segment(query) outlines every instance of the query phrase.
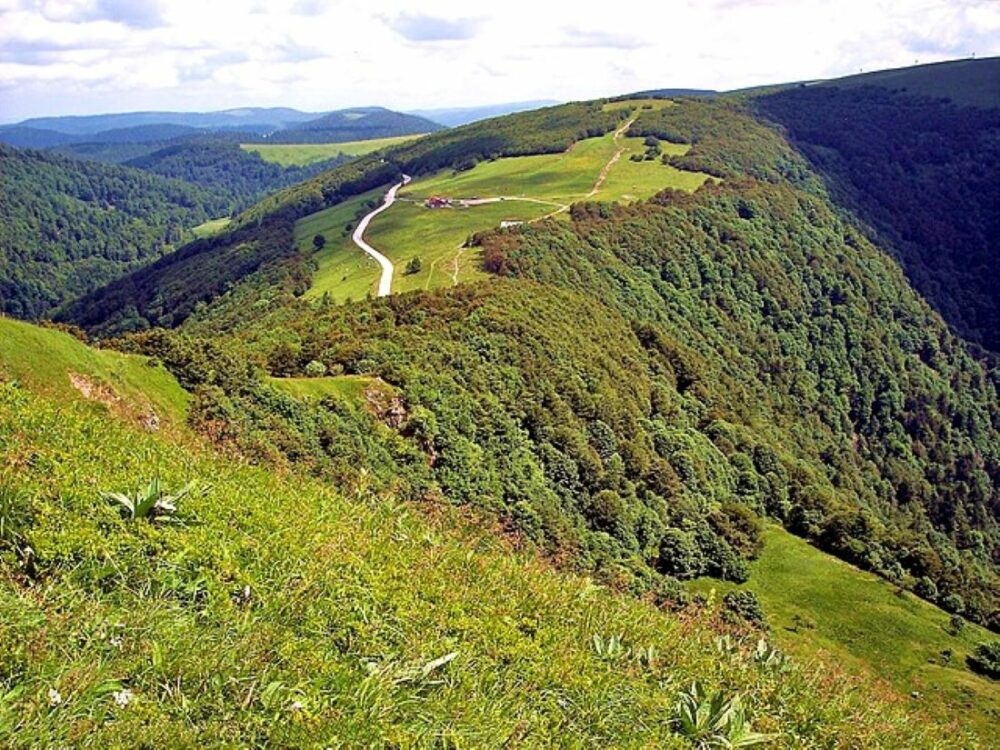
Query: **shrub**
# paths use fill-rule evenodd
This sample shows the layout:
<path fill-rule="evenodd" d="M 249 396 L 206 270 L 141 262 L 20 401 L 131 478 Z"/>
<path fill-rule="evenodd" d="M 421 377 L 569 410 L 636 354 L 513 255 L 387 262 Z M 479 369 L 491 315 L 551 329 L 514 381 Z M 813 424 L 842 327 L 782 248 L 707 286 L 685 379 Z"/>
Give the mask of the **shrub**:
<path fill-rule="evenodd" d="M 980 643 L 975 650 L 967 659 L 969 667 L 974 671 L 996 680 L 1000 679 L 1000 640 Z"/>
<path fill-rule="evenodd" d="M 327 374 L 327 368 L 325 364 L 317 360 L 312 360 L 307 363 L 304 369 L 305 374 L 310 377 L 321 377 Z"/>
<path fill-rule="evenodd" d="M 322 234 L 317 234 L 313 237 L 312 244 L 316 250 L 322 249 L 326 243 L 326 237 Z"/>
<path fill-rule="evenodd" d="M 922 576 L 916 583 L 914 589 L 915 593 L 922 598 L 929 601 L 936 601 L 938 597 L 938 590 L 934 581 L 926 576 Z"/>
<path fill-rule="evenodd" d="M 958 594 L 949 594 L 942 598 L 940 603 L 943 609 L 952 613 L 961 614 L 965 609 L 964 599 Z"/>
<path fill-rule="evenodd" d="M 705 567 L 705 560 L 701 550 L 691 534 L 672 527 L 666 531 L 660 543 L 657 564 L 658 570 L 681 580 L 691 579 L 701 574 Z"/>
<path fill-rule="evenodd" d="M 747 590 L 737 590 L 726 594 L 723 599 L 723 619 L 732 624 L 748 624 L 762 628 L 765 624 L 765 616 L 759 601 L 754 592 Z"/>
<path fill-rule="evenodd" d="M 415 256 L 408 262 L 405 268 L 405 275 L 412 275 L 418 273 L 422 268 L 422 262 L 420 258 Z"/>

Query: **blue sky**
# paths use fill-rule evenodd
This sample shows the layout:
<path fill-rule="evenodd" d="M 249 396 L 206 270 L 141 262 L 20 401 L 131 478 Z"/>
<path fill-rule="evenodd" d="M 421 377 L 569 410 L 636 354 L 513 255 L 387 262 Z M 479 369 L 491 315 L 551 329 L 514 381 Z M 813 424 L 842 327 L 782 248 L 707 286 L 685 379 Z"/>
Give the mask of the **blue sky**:
<path fill-rule="evenodd" d="M 78 114 L 146 109 L 195 110 L 284 105 L 315 111 L 354 105 L 378 104 L 400 109 L 460 106 L 534 99 L 579 99 L 659 87 L 729 88 L 824 77 L 972 55 L 1000 55 L 1000 0 L 662 0 L 658 2 L 606 3 L 505 0 L 501 2 L 356 2 L 352 0 L 0 0 L 0 122 L 39 115 Z"/>

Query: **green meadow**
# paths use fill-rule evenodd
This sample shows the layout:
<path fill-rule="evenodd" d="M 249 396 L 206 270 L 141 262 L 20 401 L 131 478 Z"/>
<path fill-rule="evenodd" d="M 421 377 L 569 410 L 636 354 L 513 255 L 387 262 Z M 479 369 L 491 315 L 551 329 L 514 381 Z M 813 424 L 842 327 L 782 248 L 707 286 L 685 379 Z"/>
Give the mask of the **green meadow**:
<path fill-rule="evenodd" d="M 81 398 L 80 388 L 91 390 L 90 403 L 99 410 L 109 407 L 131 417 L 140 418 L 153 410 L 163 423 L 177 425 L 184 423 L 190 397 L 161 365 L 145 357 L 92 348 L 65 332 L 0 317 L 0 379 L 16 380 L 45 395 L 62 400 Z"/>
<path fill-rule="evenodd" d="M 265 161 L 274 162 L 284 166 L 303 166 L 335 157 L 340 154 L 351 156 L 360 156 L 384 148 L 400 144 L 421 137 L 423 133 L 392 137 L 335 143 L 303 144 L 241 144 L 241 148 L 247 151 L 259 154 Z"/>
<path fill-rule="evenodd" d="M 670 99 L 658 98 L 638 98 L 607 102 L 603 107 L 603 111 L 613 111 L 643 109 L 652 109 L 656 110 L 665 108 L 675 106 L 675 102 Z"/>
<path fill-rule="evenodd" d="M 223 217 L 216 219 L 212 219 L 192 228 L 192 231 L 196 238 L 210 237 L 224 230 L 232 221 L 230 217 Z"/>
<path fill-rule="evenodd" d="M 312 254 L 317 266 L 307 297 L 314 298 L 328 294 L 330 298 L 338 302 L 363 299 L 367 294 L 375 292 L 380 271 L 378 264 L 351 241 L 351 234 L 359 219 L 358 213 L 363 215 L 381 200 L 385 189 L 379 188 L 299 220 L 295 226 L 295 241 L 300 250 Z M 326 239 L 326 245 L 318 251 L 313 248 L 313 237 L 321 233 Z"/>
<path fill-rule="evenodd" d="M 295 397 L 306 400 L 317 400 L 327 396 L 339 397 L 357 402 L 361 400 L 365 391 L 371 388 L 390 390 L 390 386 L 375 377 L 360 375 L 340 375 L 323 377 L 303 377 L 269 378 L 268 382 Z"/>
<path fill-rule="evenodd" d="M 393 293 L 442 287 L 483 279 L 488 275 L 481 269 L 481 254 L 478 248 L 465 247 L 467 239 L 477 231 L 500 226 L 500 221 L 523 221 L 537 218 L 552 211 L 553 207 L 543 204 L 511 200 L 460 208 L 428 209 L 421 203 L 399 201 L 372 222 L 366 236 L 367 241 L 390 259 L 395 265 Z M 421 269 L 417 273 L 406 274 L 406 266 L 414 256 L 420 259 Z"/>
<path fill-rule="evenodd" d="M 692 590 L 719 596 L 737 587 L 755 591 L 765 611 L 774 637 L 789 652 L 800 656 L 821 653 L 828 662 L 886 680 L 915 705 L 947 723 L 960 711 L 971 726 L 986 734 L 995 729 L 1000 718 L 1000 684 L 975 674 L 966 667 L 965 659 L 978 643 L 996 637 L 970 622 L 956 635 L 949 628 L 950 614 L 885 581 L 826 554 L 776 526 L 766 532 L 766 545 L 759 559 L 752 564 L 750 581 L 740 586 L 702 578 L 691 583 Z"/>

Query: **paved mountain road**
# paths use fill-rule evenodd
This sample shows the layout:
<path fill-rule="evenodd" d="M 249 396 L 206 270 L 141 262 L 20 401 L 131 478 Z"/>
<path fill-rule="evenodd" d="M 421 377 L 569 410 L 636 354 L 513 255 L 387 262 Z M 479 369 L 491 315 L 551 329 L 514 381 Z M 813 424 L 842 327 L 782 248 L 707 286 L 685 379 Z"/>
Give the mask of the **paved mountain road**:
<path fill-rule="evenodd" d="M 382 270 L 377 292 L 377 297 L 384 297 L 390 295 L 394 268 L 392 262 L 384 255 L 366 242 L 363 236 L 373 218 L 390 207 L 395 201 L 398 190 L 409 182 L 411 178 L 407 175 L 403 175 L 401 181 L 389 189 L 385 196 L 382 204 L 362 218 L 352 236 L 353 242 L 360 248 L 378 262 Z"/>

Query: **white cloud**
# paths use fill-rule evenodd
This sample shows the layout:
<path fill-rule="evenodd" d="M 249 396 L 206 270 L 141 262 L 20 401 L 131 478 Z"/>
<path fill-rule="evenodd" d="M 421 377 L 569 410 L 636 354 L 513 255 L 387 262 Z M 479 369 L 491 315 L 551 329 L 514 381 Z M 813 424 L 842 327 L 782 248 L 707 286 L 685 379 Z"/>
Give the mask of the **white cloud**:
<path fill-rule="evenodd" d="M 419 13 L 404 0 L 384 0 L 375 7 L 360 0 L 258 0 L 252 6 L 237 0 L 162 0 L 0 0 L 0 119 L 8 121 L 33 115 L 137 109 L 213 109 L 251 104 L 296 106 L 310 111 L 373 103 L 404 109 L 545 98 L 577 99 L 659 87 L 729 88 L 829 76 L 966 55 L 1000 54 L 1000 1 L 978 0 L 672 0 L 631 6 L 628 13 L 612 13 L 607 5 L 513 0 L 488 6 L 453 0 L 440 0 Z"/>

